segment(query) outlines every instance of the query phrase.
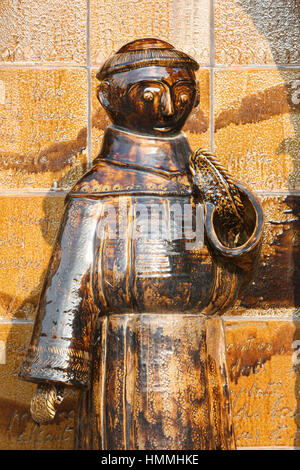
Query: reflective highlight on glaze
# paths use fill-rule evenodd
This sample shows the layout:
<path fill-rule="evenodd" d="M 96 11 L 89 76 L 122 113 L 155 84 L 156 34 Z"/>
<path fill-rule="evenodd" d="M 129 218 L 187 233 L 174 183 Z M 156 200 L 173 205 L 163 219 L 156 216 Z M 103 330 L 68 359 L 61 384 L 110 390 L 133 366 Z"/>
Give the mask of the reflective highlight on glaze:
<path fill-rule="evenodd" d="M 234 449 L 222 319 L 220 315 L 233 305 L 238 295 L 249 283 L 253 275 L 260 249 L 263 220 L 262 210 L 256 198 L 244 186 L 237 184 L 208 152 L 200 150 L 193 155 L 181 128 L 199 99 L 194 71 L 198 68 L 195 61 L 163 41 L 146 39 L 130 43 L 105 63 L 97 75 L 100 81 L 98 97 L 113 122 L 106 130 L 101 149 L 92 169 L 79 180 L 67 197 L 65 211 L 42 292 L 31 343 L 20 375 L 26 380 L 82 388 L 76 432 L 76 448 L 123 449 Z M 203 207 L 203 243 L 191 246 L 189 237 L 177 230 L 182 217 L 175 219 L 172 209 L 175 205 L 182 215 L 186 206 L 192 208 L 191 227 L 195 225 L 198 205 Z M 161 217 L 173 236 L 149 237 L 136 236 L 138 225 L 146 220 L 154 205 L 162 210 L 151 218 L 155 226 Z M 126 220 L 122 237 L 115 237 L 116 218 Z"/>

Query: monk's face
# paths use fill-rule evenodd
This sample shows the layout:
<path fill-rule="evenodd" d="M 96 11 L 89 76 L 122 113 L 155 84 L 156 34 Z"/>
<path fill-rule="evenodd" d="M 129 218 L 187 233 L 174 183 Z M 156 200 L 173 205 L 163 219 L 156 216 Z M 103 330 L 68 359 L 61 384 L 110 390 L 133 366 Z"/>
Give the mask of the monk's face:
<path fill-rule="evenodd" d="M 196 81 L 194 71 L 183 68 L 163 67 L 145 67 L 113 75 L 107 80 L 101 83 L 99 89 L 99 98 L 114 124 L 135 132 L 167 137 L 180 131 L 193 108 L 197 103 Z"/>

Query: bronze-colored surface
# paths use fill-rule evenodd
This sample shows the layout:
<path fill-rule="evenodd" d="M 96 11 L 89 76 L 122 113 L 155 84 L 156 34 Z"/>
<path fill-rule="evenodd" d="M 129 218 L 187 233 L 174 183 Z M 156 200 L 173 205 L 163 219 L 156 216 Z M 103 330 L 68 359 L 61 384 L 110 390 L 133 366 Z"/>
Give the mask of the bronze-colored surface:
<path fill-rule="evenodd" d="M 195 73 L 198 63 L 163 40 L 148 38 L 126 44 L 104 63 L 98 73 L 97 96 L 113 124 L 106 129 L 101 149 L 90 170 L 73 187 L 66 199 L 65 209 L 42 290 L 30 346 L 20 374 L 20 378 L 40 384 L 31 404 L 33 418 L 42 424 L 54 411 L 55 386 L 83 388 L 75 438 L 75 448 L 128 449 L 235 449 L 222 322 L 218 317 L 231 307 L 253 277 L 261 245 L 263 214 L 259 201 L 248 189 L 233 180 L 213 156 L 202 149 L 193 154 L 182 130 L 187 118 L 200 99 Z M 204 233 L 193 245 L 186 230 L 186 206 L 191 210 L 190 231 L 195 227 L 197 234 Z"/>
<path fill-rule="evenodd" d="M 189 118 L 185 124 L 183 129 L 187 136 L 192 150 L 195 150 L 199 148 L 208 148 L 210 144 L 210 71 L 202 68 L 195 72 L 201 98 L 199 105 L 193 109 Z M 92 149 L 92 159 L 96 158 L 99 152 L 99 149 L 101 145 L 105 128 L 111 123 L 103 107 L 99 106 L 97 95 L 98 82 L 95 77 L 99 69 L 92 69 L 92 81 L 91 85 L 92 89 Z"/>
<path fill-rule="evenodd" d="M 224 366 L 225 357 L 218 351 L 222 326 L 218 319 L 207 320 L 203 317 L 178 314 L 169 316 L 147 315 L 115 315 L 100 318 L 99 332 L 95 355 L 98 359 L 93 366 L 94 388 L 82 395 L 79 415 L 78 448 L 125 449 L 230 449 L 234 446 L 232 423 L 227 411 L 229 407 L 228 381 Z M 92 427 L 86 419 L 94 421 Z"/>

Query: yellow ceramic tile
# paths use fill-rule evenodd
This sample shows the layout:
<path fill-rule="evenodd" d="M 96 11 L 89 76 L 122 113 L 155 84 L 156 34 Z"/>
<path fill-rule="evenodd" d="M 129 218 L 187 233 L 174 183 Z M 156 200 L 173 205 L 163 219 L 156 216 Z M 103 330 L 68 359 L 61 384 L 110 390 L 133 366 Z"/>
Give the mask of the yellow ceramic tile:
<path fill-rule="evenodd" d="M 275 1 L 269 0 L 216 0 L 214 21 L 215 27 L 215 56 L 217 65 L 262 64 L 300 64 L 299 43 L 299 5 L 298 0 Z"/>
<path fill-rule="evenodd" d="M 226 328 L 227 356 L 231 393 L 234 428 L 238 447 L 279 446 L 299 446 L 300 442 L 299 415 L 299 370 L 300 359 L 299 355 L 300 335 L 299 322 L 288 322 L 280 321 L 259 322 L 242 321 L 238 322 L 228 322 Z"/>
<path fill-rule="evenodd" d="M 272 191 L 277 190 L 293 190 L 299 188 L 299 172 L 300 168 L 299 151 L 299 141 L 300 121 L 299 117 L 300 103 L 299 95 L 300 91 L 299 71 L 295 70 L 237 70 L 215 71 L 214 82 L 214 100 L 215 152 L 219 159 L 235 177 L 248 184 L 253 189 Z"/>
<path fill-rule="evenodd" d="M 0 136 L 1 140 L 0 161 L 0 185 L 1 191 L 19 188 L 33 189 L 40 188 L 53 189 L 70 187 L 84 171 L 86 166 L 86 160 L 85 149 L 86 145 L 87 107 L 87 88 L 86 71 L 77 69 L 65 69 L 7 68 L 0 70 Z"/>
<path fill-rule="evenodd" d="M 210 144 L 210 71 L 207 69 L 201 69 L 196 72 L 196 74 L 200 89 L 200 104 L 191 114 L 183 130 L 184 130 L 190 143 L 192 149 L 195 150 L 199 148 L 209 148 Z M 91 94 L 92 106 L 92 158 L 94 159 L 98 154 L 100 149 L 105 128 L 111 123 L 103 108 L 100 104 L 97 98 L 97 88 L 98 82 L 96 78 L 98 68 L 92 70 Z"/>
<path fill-rule="evenodd" d="M 31 196 L 7 197 L 0 197 L 0 317 L 5 319 L 14 318 L 20 318 L 24 319 L 33 318 L 45 273 L 50 257 L 55 236 L 63 210 L 64 197 L 47 195 L 42 197 Z"/>
<path fill-rule="evenodd" d="M 38 64 L 53 63 L 71 63 L 84 65 L 86 61 L 86 30 L 87 2 L 83 0 L 49 0 L 45 1 L 41 0 L 36 1 L 28 0 L 2 0 L 0 4 L 0 62 L 5 63 L 18 63 L 22 62 Z"/>
<path fill-rule="evenodd" d="M 77 401 L 77 393 L 73 390 L 68 390 L 65 398 L 52 424 L 39 426 L 35 424 L 30 415 L 30 400 L 36 388 L 35 384 L 23 381 L 18 378 L 19 368 L 26 352 L 32 329 L 32 324 L 6 324 L 0 323 L 0 437 L 0 449 L 4 450 L 35 449 L 73 449 L 74 418 Z"/>
<path fill-rule="evenodd" d="M 203 65 L 209 65 L 209 46 L 210 2 L 206 0 L 163 0 L 159 1 L 155 0 L 110 0 L 106 1 L 100 0 L 91 0 L 91 59 L 93 65 L 100 64 L 114 51 L 118 50 L 124 44 L 135 39 L 146 37 L 156 37 L 169 42 L 178 48 L 191 55 Z"/>

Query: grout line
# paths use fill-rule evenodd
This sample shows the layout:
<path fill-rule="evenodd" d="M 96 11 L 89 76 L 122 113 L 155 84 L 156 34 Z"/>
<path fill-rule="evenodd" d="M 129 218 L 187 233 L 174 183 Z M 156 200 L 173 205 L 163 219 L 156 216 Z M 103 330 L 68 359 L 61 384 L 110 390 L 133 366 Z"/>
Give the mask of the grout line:
<path fill-rule="evenodd" d="M 214 68 L 217 70 L 231 70 L 229 69 L 237 70 L 242 69 L 246 70 L 269 69 L 283 69 L 300 70 L 300 64 L 291 65 L 289 64 L 253 64 L 249 65 L 241 64 L 232 64 L 228 65 L 214 64 L 215 65 L 209 64 L 199 64 L 199 69 L 210 69 Z M 32 63 L 32 64 L 16 62 L 17 63 L 0 63 L 0 69 L 15 68 L 22 68 L 54 69 L 58 68 L 81 69 L 99 69 L 102 63 L 90 65 L 83 65 L 71 63 L 62 63 L 50 64 Z M 214 31 L 211 35 L 214 43 Z M 89 53 L 91 51 L 86 51 Z M 214 56 L 214 49 L 213 54 Z"/>
<path fill-rule="evenodd" d="M 288 189 L 285 191 L 279 191 L 281 190 L 275 191 L 266 191 L 263 189 L 254 189 L 255 193 L 259 196 L 300 196 L 300 191 L 296 189 Z"/>
<path fill-rule="evenodd" d="M 92 112 L 91 89 L 91 71 L 90 48 L 90 0 L 87 0 L 87 42 L 86 40 L 87 48 L 87 78 L 88 82 L 87 86 L 88 94 L 88 113 L 87 120 L 88 118 L 87 127 L 87 143 L 88 165 L 88 169 L 90 169 L 92 165 L 92 121 Z"/>
<path fill-rule="evenodd" d="M 215 57 L 215 53 L 214 22 L 214 0 L 211 0 L 210 3 L 210 149 L 213 154 L 214 150 L 214 77 Z"/>
<path fill-rule="evenodd" d="M 215 69 L 218 70 L 231 70 L 229 69 L 238 70 L 240 69 L 245 70 L 250 70 L 255 69 L 253 70 L 262 69 L 292 69 L 299 70 L 300 66 L 300 64 L 293 65 L 287 64 L 283 64 L 279 65 L 274 63 L 275 64 L 253 64 L 249 65 L 241 64 L 220 65 L 220 64 L 215 65 Z"/>
<path fill-rule="evenodd" d="M 43 64 L 39 63 L 35 64 L 15 63 L 11 63 L 3 64 L 4 63 L 0 64 L 0 69 L 14 68 L 18 69 L 19 68 L 21 69 L 26 68 L 30 69 L 34 68 L 41 69 L 64 69 L 87 69 L 87 65 L 77 65 L 65 63 L 63 64 Z"/>

